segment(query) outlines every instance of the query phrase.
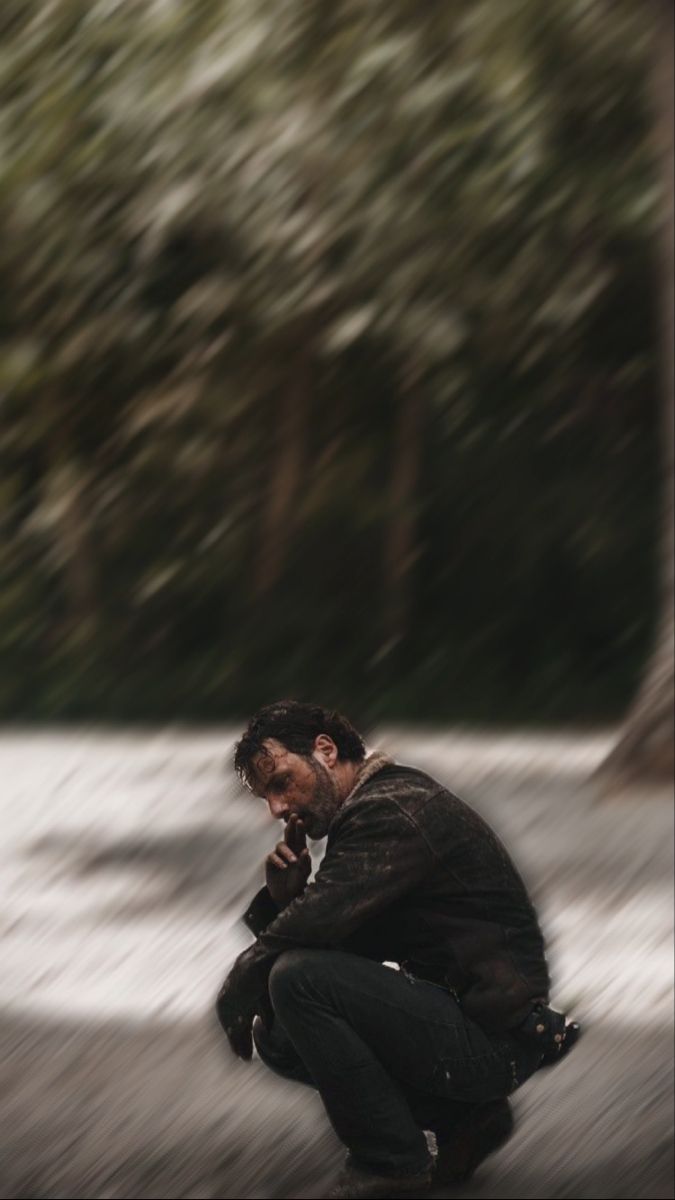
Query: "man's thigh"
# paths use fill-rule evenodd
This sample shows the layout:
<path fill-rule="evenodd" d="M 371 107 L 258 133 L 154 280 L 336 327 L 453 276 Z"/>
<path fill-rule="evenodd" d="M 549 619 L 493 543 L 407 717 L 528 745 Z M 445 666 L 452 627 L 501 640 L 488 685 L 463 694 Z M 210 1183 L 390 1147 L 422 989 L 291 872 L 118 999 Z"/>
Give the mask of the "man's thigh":
<path fill-rule="evenodd" d="M 538 1056 L 510 1035 L 488 1036 L 474 1023 L 466 1019 L 458 1003 L 445 989 L 416 979 L 372 960 L 340 951 L 300 949 L 286 953 L 276 962 L 270 983 L 272 998 L 279 988 L 285 989 L 285 1003 L 294 1003 L 305 1009 L 305 1019 L 311 1021 L 313 1011 L 330 1009 L 336 1017 L 345 1021 L 376 1055 L 395 1080 L 421 1092 L 469 1102 L 479 1102 L 507 1095 L 537 1068 Z"/>

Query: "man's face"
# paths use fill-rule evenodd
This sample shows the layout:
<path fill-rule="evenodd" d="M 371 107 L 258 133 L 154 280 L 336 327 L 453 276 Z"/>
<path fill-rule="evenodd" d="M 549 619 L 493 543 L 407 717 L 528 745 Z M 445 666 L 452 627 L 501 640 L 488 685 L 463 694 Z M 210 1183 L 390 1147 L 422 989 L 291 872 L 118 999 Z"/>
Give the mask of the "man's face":
<path fill-rule="evenodd" d="M 295 814 L 302 819 L 308 836 L 317 839 L 324 837 L 339 805 L 340 797 L 336 781 L 330 769 L 332 758 L 329 747 L 334 747 L 330 738 L 317 738 L 312 755 L 307 758 L 290 751 L 275 739 L 266 739 L 263 751 L 253 760 L 256 774 L 254 791 L 266 800 L 272 816 L 286 822 L 291 814 Z"/>

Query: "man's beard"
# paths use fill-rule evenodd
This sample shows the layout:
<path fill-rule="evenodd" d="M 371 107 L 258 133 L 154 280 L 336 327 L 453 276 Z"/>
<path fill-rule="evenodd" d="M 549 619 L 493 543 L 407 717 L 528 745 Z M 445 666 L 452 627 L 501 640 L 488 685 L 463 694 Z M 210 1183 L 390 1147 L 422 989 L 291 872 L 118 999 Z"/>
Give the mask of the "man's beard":
<path fill-rule="evenodd" d="M 339 806 L 339 795 L 334 781 L 325 767 L 314 759 L 307 760 L 314 774 L 315 785 L 310 813 L 303 813 L 303 821 L 308 836 L 315 840 L 325 837 L 334 816 Z"/>

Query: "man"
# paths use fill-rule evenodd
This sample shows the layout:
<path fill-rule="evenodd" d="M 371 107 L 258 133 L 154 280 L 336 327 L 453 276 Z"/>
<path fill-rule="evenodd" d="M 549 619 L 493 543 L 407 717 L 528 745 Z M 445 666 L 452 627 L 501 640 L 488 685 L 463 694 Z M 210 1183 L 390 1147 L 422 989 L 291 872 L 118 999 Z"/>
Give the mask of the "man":
<path fill-rule="evenodd" d="M 434 1132 L 438 1148 L 434 1182 L 450 1184 L 466 1180 L 481 1160 L 507 1138 L 513 1125 L 507 1096 L 544 1063 L 554 1061 L 569 1049 L 579 1030 L 547 1006 L 549 981 L 541 932 L 523 882 L 498 838 L 473 810 L 422 771 L 398 765 L 380 752 L 367 755 L 362 738 L 344 717 L 319 707 L 288 701 L 265 707 L 252 719 L 235 752 L 235 768 L 246 785 L 267 802 L 272 816 L 285 822 L 285 836 L 266 860 L 266 885 L 256 896 L 244 918 L 257 940 L 237 958 L 218 995 L 217 1013 L 236 1055 L 250 1060 L 254 1041 L 261 1059 L 274 1071 L 317 1088 L 336 1132 L 349 1151 L 346 1167 L 331 1197 L 393 1197 L 424 1192 L 431 1187 L 433 1165 L 424 1131 Z M 313 882 L 306 838 L 327 838 L 325 854 Z"/>

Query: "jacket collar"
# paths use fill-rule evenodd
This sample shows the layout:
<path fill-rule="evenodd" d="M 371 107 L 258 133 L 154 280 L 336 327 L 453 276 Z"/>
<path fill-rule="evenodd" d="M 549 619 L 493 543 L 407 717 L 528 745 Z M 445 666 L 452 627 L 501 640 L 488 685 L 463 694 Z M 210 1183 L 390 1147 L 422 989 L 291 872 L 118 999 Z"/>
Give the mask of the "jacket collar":
<path fill-rule="evenodd" d="M 392 765 L 393 759 L 381 751 L 374 751 L 365 758 L 356 775 L 353 786 L 343 802 L 347 803 L 361 787 L 377 773 L 387 766 Z"/>

